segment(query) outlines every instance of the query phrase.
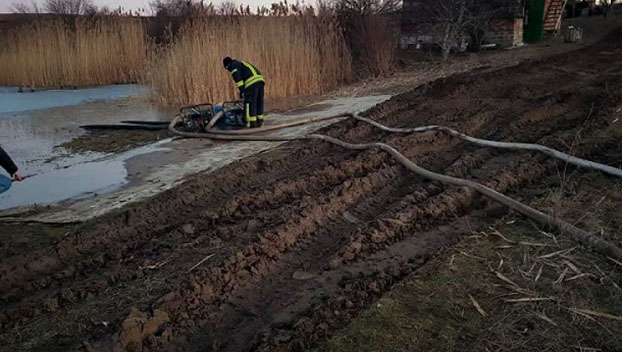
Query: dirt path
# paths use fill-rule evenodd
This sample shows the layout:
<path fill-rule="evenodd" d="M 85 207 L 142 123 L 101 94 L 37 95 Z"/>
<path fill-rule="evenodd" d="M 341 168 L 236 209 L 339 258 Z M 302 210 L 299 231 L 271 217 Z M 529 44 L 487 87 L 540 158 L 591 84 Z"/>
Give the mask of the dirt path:
<path fill-rule="evenodd" d="M 33 247 L 4 243 L 0 263 L 0 350 L 54 351 L 123 348 L 134 351 L 205 350 L 223 351 L 296 349 L 314 343 L 369 304 L 374 297 L 465 235 L 493 223 L 501 212 L 468 189 L 441 186 L 409 174 L 383 153 L 347 151 L 324 143 L 296 142 L 236 163 L 214 173 L 201 176 L 144 203 L 79 226 L 68 226 L 56 242 L 40 241 Z M 533 62 L 495 72 L 471 74 L 440 80 L 393 98 L 365 114 L 390 126 L 443 124 L 475 136 L 508 141 L 536 142 L 618 166 L 622 164 L 617 135 L 604 135 L 622 96 L 622 31 L 617 31 L 596 46 L 541 62 Z M 324 133 L 350 141 L 382 141 L 393 146 L 420 165 L 439 172 L 480 181 L 502 192 L 522 197 L 521 190 L 530 183 L 556 173 L 558 164 L 540 155 L 476 148 L 439 134 L 401 135 L 382 133 L 365 124 L 348 121 L 324 129 Z"/>
<path fill-rule="evenodd" d="M 443 63 L 439 55 L 423 51 L 407 51 L 401 53 L 398 62 L 399 70 L 389 78 L 370 78 L 346 87 L 339 88 L 334 94 L 346 96 L 363 95 L 380 92 L 387 94 L 398 94 L 409 90 L 416 86 L 429 83 L 434 80 L 474 70 L 486 71 L 495 70 L 516 65 L 526 61 L 546 59 L 551 56 L 571 52 L 598 42 L 612 30 L 617 27 L 622 25 L 622 7 L 618 7 L 610 18 L 605 20 L 602 16 L 594 16 L 585 18 L 565 19 L 562 24 L 562 28 L 566 28 L 570 25 L 578 26 L 584 29 L 583 40 L 572 44 L 564 42 L 563 36 L 552 37 L 535 44 L 529 44 L 504 50 L 483 51 L 476 53 L 455 54 L 449 62 Z"/>

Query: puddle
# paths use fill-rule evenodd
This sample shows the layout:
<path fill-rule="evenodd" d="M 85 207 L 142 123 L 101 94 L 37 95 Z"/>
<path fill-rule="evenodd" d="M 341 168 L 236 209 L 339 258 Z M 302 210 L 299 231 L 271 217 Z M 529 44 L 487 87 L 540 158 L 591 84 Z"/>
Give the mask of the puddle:
<path fill-rule="evenodd" d="M 147 87 L 126 85 L 73 90 L 42 91 L 33 93 L 18 93 L 16 88 L 0 88 L 0 143 L 16 162 L 22 175 L 35 175 L 24 182 L 14 184 L 11 190 L 0 195 L 0 210 L 37 203 L 53 202 L 100 192 L 107 192 L 126 183 L 127 173 L 123 162 L 135 155 L 136 151 L 120 154 L 116 157 L 102 153 L 73 154 L 58 146 L 86 133 L 79 125 L 99 123 L 114 123 L 124 120 L 164 121 L 170 119 L 171 112 L 161 110 L 149 104 L 145 96 L 149 93 Z M 144 153 L 152 152 L 138 148 Z"/>
<path fill-rule="evenodd" d="M 165 140 L 151 145 L 142 147 L 114 156 L 102 157 L 93 161 L 78 162 L 79 158 L 74 158 L 76 164 L 54 168 L 50 168 L 45 171 L 35 175 L 20 183 L 14 183 L 10 190 L 0 195 L 0 210 L 4 210 L 22 206 L 37 205 L 68 200 L 73 201 L 114 191 L 129 182 L 126 163 L 136 157 L 168 150 L 168 148 L 161 148 L 162 144 L 171 140 Z"/>

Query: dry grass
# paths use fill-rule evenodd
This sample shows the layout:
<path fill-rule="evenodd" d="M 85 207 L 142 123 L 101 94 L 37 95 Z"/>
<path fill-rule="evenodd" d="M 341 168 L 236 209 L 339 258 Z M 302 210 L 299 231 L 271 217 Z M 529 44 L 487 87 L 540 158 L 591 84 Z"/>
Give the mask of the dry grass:
<path fill-rule="evenodd" d="M 367 41 L 366 57 L 369 69 L 374 76 L 384 75 L 388 75 L 394 72 L 398 49 L 398 32 L 392 26 L 389 19 L 381 16 L 371 16 L 366 18 L 362 37 Z"/>
<path fill-rule="evenodd" d="M 0 85 L 19 85 L 43 87 L 80 86 L 135 82 L 139 81 L 147 60 L 149 42 L 145 34 L 145 26 L 141 20 L 129 18 L 102 18 L 89 19 L 83 18 L 39 21 L 13 29 L 3 35 L 0 50 Z"/>
<path fill-rule="evenodd" d="M 339 15 L 342 27 L 344 28 L 346 39 L 353 58 L 354 63 L 357 68 L 357 73 L 361 73 L 375 77 L 391 75 L 395 70 L 395 66 L 397 57 L 399 31 L 390 16 L 376 15 L 364 15 L 345 13 Z"/>
<path fill-rule="evenodd" d="M 41 20 L 21 26 L 2 34 L 3 45 L 0 49 L 0 85 L 47 87 L 80 86 L 142 82 L 153 86 L 156 99 L 161 105 L 168 106 L 210 101 L 217 102 L 236 98 L 236 90 L 229 75 L 222 66 L 222 57 L 230 56 L 250 61 L 261 69 L 267 81 L 266 96 L 273 98 L 317 95 L 328 91 L 349 80 L 351 76 L 351 58 L 338 24 L 329 16 L 301 16 L 279 17 L 241 16 L 208 16 L 200 18 L 189 18 L 172 41 L 158 47 L 152 44 L 146 32 L 146 22 L 139 19 L 115 17 L 85 18 L 64 18 Z"/>
<path fill-rule="evenodd" d="M 619 283 L 622 267 L 601 256 L 577 247 L 565 238 L 535 234 L 531 224 L 521 219 L 498 222 L 497 227 L 470 237 L 444 255 L 433 259 L 414 275 L 396 286 L 346 327 L 336 332 L 326 341 L 308 351 L 316 352 L 437 351 L 579 351 L 584 350 L 619 351 L 622 346 L 622 339 L 616 332 L 622 328 L 622 319 Z"/>
<path fill-rule="evenodd" d="M 307 16 L 272 17 L 240 16 L 217 16 L 204 18 L 185 24 L 171 47 L 163 48 L 151 58 L 149 80 L 155 89 L 160 104 L 165 105 L 205 102 L 217 102 L 236 98 L 237 93 L 230 76 L 222 66 L 222 58 L 226 56 L 243 59 L 253 63 L 261 70 L 266 79 L 266 95 L 275 98 L 296 95 L 311 95 L 325 92 L 348 80 L 351 75 L 350 58 L 338 27 L 331 18 Z"/>

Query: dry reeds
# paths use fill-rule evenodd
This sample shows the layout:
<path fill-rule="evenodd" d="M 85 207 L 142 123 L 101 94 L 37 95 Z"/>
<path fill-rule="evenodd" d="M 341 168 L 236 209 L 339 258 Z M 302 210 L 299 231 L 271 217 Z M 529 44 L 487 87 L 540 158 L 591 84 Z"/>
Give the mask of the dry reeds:
<path fill-rule="evenodd" d="M 262 70 L 266 80 L 266 95 L 270 97 L 283 97 L 295 95 L 310 95 L 325 92 L 348 80 L 351 75 L 350 57 L 338 25 L 329 17 L 301 16 L 275 17 L 245 16 L 211 16 L 186 23 L 170 47 L 161 49 L 151 59 L 149 80 L 153 86 L 160 104 L 169 105 L 204 102 L 220 102 L 237 97 L 237 91 L 228 72 L 222 67 L 222 57 L 229 56 L 249 61 Z"/>
<path fill-rule="evenodd" d="M 133 18 L 100 17 L 98 18 L 61 18 L 53 20 L 36 21 L 31 24 L 18 27 L 3 34 L 0 38 L 0 85 L 20 85 L 45 87 L 103 85 L 104 84 L 138 82 L 140 78 L 147 61 L 149 41 L 145 33 L 145 27 L 142 20 Z"/>
<path fill-rule="evenodd" d="M 352 70 L 351 57 L 338 23 L 330 16 L 299 15 L 295 16 L 209 16 L 188 18 L 175 36 L 156 47 L 147 34 L 145 20 L 124 17 L 64 18 L 37 21 L 14 29 L 0 35 L 0 85 L 48 87 L 81 86 L 141 82 L 152 86 L 157 103 L 167 106 L 203 102 L 218 102 L 235 98 L 237 93 L 230 76 L 222 66 L 222 57 L 229 56 L 249 61 L 262 70 L 266 80 L 266 96 L 273 97 L 321 94 L 350 79 Z"/>
<path fill-rule="evenodd" d="M 354 61 L 359 70 L 364 75 L 379 76 L 388 75 L 394 72 L 397 55 L 398 41 L 398 37 L 396 29 L 388 16 L 380 15 L 365 15 L 344 12 L 340 14 L 340 21 L 345 33 L 346 39 Z"/>

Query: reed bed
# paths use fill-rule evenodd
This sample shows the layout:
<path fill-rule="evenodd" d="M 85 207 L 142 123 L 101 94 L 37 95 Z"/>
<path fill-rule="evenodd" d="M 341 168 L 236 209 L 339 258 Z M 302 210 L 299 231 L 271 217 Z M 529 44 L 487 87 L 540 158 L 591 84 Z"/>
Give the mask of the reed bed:
<path fill-rule="evenodd" d="M 52 20 L 40 20 L 10 30 L 0 35 L 0 85 L 48 87 L 85 86 L 137 82 L 142 80 L 151 46 L 146 34 L 144 21 L 134 18 L 107 17 L 97 18 L 60 18 Z"/>
<path fill-rule="evenodd" d="M 175 35 L 167 35 L 168 39 L 157 45 L 147 32 L 148 20 L 130 17 L 108 16 L 62 18 L 40 20 L 0 33 L 0 85 L 50 88 L 99 85 L 121 83 L 142 83 L 153 87 L 154 100 L 163 107 L 203 102 L 220 102 L 237 98 L 237 91 L 228 72 L 222 67 L 222 57 L 229 56 L 251 62 L 263 71 L 266 81 L 266 95 L 273 98 L 322 94 L 352 79 L 352 57 L 338 22 L 331 15 L 261 16 L 216 16 L 188 17 Z"/>
<path fill-rule="evenodd" d="M 332 18 L 311 16 L 263 17 L 257 16 L 212 16 L 189 22 L 184 25 L 171 45 L 160 49 L 151 57 L 148 79 L 155 91 L 160 105 L 176 105 L 188 103 L 227 101 L 237 97 L 237 91 L 228 72 L 222 67 L 222 57 L 229 56 L 249 61 L 261 70 L 266 80 L 266 95 L 274 98 L 298 95 L 310 95 L 323 93 L 349 80 L 351 76 L 351 58 L 338 26 Z"/>

